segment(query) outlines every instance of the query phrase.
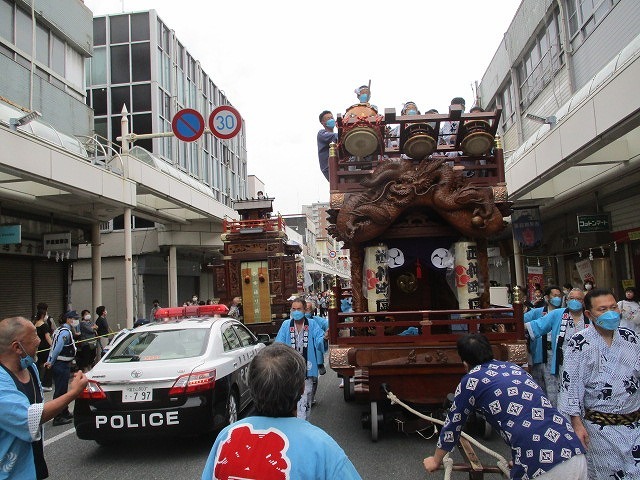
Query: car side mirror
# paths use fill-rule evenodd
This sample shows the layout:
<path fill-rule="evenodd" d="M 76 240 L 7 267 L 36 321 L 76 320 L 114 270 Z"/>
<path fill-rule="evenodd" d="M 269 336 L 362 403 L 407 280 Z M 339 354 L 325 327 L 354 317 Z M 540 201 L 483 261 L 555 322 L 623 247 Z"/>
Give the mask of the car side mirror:
<path fill-rule="evenodd" d="M 267 345 L 271 344 L 272 342 L 270 335 L 265 333 L 257 334 L 258 342 Z"/>

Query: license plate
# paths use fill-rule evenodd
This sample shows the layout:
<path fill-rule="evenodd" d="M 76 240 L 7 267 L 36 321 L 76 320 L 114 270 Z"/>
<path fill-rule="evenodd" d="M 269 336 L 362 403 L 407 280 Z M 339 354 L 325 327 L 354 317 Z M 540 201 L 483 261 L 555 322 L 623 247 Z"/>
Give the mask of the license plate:
<path fill-rule="evenodd" d="M 122 403 L 143 402 L 149 402 L 153 400 L 153 389 L 148 386 L 129 386 L 125 387 L 122 393 Z"/>

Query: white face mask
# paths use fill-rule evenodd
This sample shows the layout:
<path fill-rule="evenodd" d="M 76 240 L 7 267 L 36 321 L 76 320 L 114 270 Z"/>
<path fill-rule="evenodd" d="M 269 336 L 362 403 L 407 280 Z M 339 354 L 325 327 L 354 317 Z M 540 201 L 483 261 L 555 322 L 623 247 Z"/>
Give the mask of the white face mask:
<path fill-rule="evenodd" d="M 75 327 L 77 327 L 79 325 L 79 321 L 78 319 L 74 319 L 73 321 L 72 319 L 71 325 Z"/>
<path fill-rule="evenodd" d="M 91 316 L 90 315 L 86 315 L 82 318 L 86 321 L 90 320 L 91 318 Z"/>

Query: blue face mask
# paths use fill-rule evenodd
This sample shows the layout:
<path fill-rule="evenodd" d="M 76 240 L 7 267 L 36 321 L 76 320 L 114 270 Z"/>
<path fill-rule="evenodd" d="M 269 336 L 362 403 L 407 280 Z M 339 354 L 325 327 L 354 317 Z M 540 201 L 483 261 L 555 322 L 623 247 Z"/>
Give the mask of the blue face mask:
<path fill-rule="evenodd" d="M 18 342 L 19 345 L 25 355 L 25 357 L 21 357 L 20 360 L 20 365 L 21 369 L 26 369 L 35 363 L 35 359 L 26 352 L 24 348 L 20 342 Z"/>
<path fill-rule="evenodd" d="M 560 307 L 562 303 L 562 298 L 558 297 L 552 297 L 549 301 L 550 304 L 555 307 Z"/>
<path fill-rule="evenodd" d="M 621 318 L 619 313 L 613 310 L 609 310 L 597 317 L 595 319 L 594 323 L 598 326 L 606 330 L 617 330 L 620 325 Z"/>
<path fill-rule="evenodd" d="M 330 119 L 326 121 L 326 125 L 327 127 L 332 129 L 334 128 L 336 124 L 335 119 Z"/>
<path fill-rule="evenodd" d="M 572 299 L 567 302 L 567 307 L 572 311 L 578 311 L 582 310 L 582 304 L 579 300 Z"/>
<path fill-rule="evenodd" d="M 360 103 L 366 103 L 369 99 L 369 95 L 367 94 L 360 94 L 358 98 L 359 98 Z"/>
<path fill-rule="evenodd" d="M 407 111 L 407 115 L 416 115 L 417 113 L 417 111 L 412 109 Z"/>
<path fill-rule="evenodd" d="M 312 317 L 312 316 L 311 312 L 305 312 L 305 316 L 307 319 L 311 319 Z"/>
<path fill-rule="evenodd" d="M 298 321 L 303 319 L 305 317 L 305 313 L 301 311 L 297 310 L 293 310 L 292 312 L 291 310 L 291 317 L 294 321 Z"/>

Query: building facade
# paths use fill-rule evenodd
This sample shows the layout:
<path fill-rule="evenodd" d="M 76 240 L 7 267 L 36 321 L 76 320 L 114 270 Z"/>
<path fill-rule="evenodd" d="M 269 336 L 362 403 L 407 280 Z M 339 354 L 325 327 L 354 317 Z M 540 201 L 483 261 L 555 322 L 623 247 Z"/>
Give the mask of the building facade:
<path fill-rule="evenodd" d="M 223 216 L 235 217 L 232 207 L 233 200 L 247 197 L 247 158 L 245 130 L 243 125 L 238 135 L 227 141 L 206 133 L 194 142 L 184 142 L 173 136 L 159 136 L 133 140 L 131 153 L 145 149 L 157 164 L 206 192 L 213 202 L 219 205 L 219 213 L 197 219 L 184 218 L 188 223 L 167 221 L 143 214 L 132 217 L 134 313 L 136 318 L 146 318 L 155 298 L 163 305 L 181 305 L 196 295 L 201 300 L 214 299 L 212 267 L 221 257 L 222 244 L 220 237 Z M 198 111 L 205 119 L 218 106 L 230 104 L 229 100 L 175 35 L 174 31 L 158 17 L 154 10 L 101 16 L 93 18 L 93 55 L 87 63 L 87 104 L 92 107 L 95 115 L 95 134 L 107 145 L 118 145 L 117 137 L 121 135 L 122 110 L 126 108 L 130 132 L 136 135 L 161 134 L 172 131 L 172 118 L 181 110 L 188 108 Z M 120 216 L 103 224 L 101 231 L 104 281 L 112 284 L 104 305 L 112 301 L 118 306 L 118 289 L 123 288 L 122 243 L 125 220 Z M 90 292 L 91 278 L 90 247 L 80 248 L 73 284 L 78 297 L 86 299 Z M 171 249 L 175 249 L 177 278 L 174 299 L 167 278 L 168 259 Z"/>
<path fill-rule="evenodd" d="M 597 285 L 622 293 L 624 286 L 634 283 L 640 274 L 640 245 L 636 239 L 640 233 L 640 218 L 633 212 L 639 199 L 640 107 L 640 3 L 632 0 L 523 0 L 478 87 L 478 101 L 485 109 L 502 108 L 499 132 L 504 142 L 507 185 L 516 213 L 512 217 L 515 223 L 522 211 L 532 212 L 527 219 L 532 228 L 529 241 L 518 236 L 520 224 L 514 224 L 508 234 L 514 234 L 514 241 L 504 238 L 500 248 L 513 258 L 511 280 L 524 285 L 530 272 L 539 272 L 546 284 L 571 282 L 574 286 L 582 285 L 586 276 L 593 276 Z"/>
<path fill-rule="evenodd" d="M 0 318 L 18 315 L 33 316 L 37 302 L 48 303 L 50 314 L 56 317 L 64 312 L 72 300 L 70 286 L 72 271 L 71 263 L 76 256 L 78 244 L 90 238 L 91 219 L 64 204 L 53 204 L 51 197 L 63 197 L 68 201 L 76 197 L 63 189 L 65 184 L 82 186 L 82 176 L 89 170 L 96 170 L 96 179 L 106 173 L 103 168 L 91 163 L 79 140 L 91 134 L 93 113 L 85 102 L 84 62 L 92 53 L 92 13 L 78 0 L 44 1 L 0 0 L 0 133 L 2 149 L 0 157 L 0 223 L 2 231 L 0 246 Z M 82 166 L 74 171 L 68 171 L 61 166 L 69 162 L 81 162 Z M 76 157 L 81 151 L 85 158 Z"/>

